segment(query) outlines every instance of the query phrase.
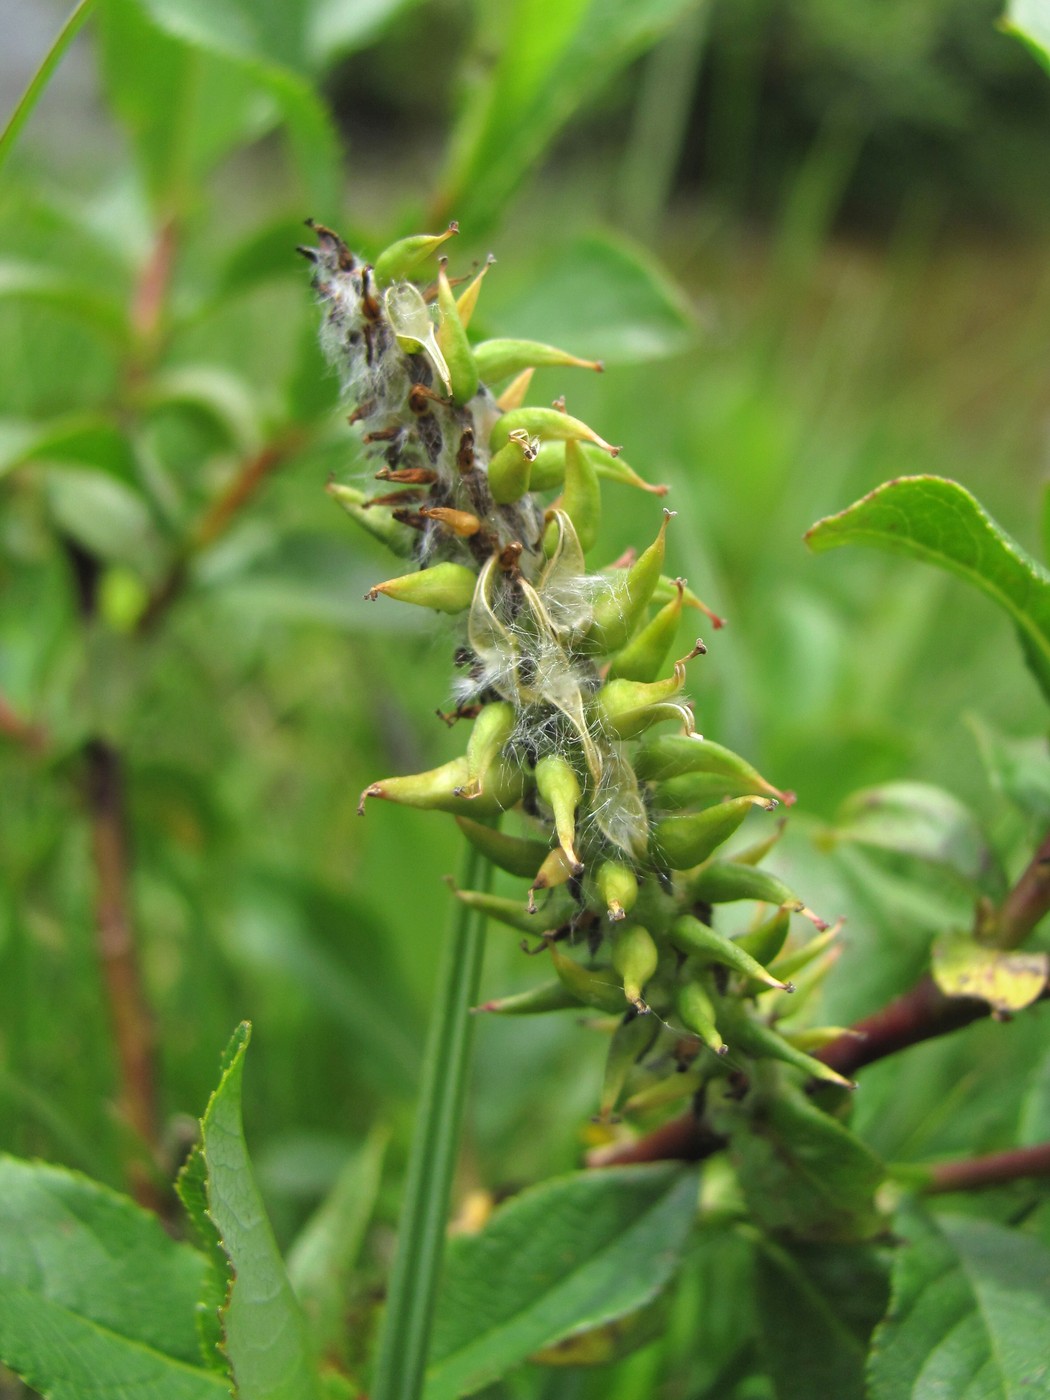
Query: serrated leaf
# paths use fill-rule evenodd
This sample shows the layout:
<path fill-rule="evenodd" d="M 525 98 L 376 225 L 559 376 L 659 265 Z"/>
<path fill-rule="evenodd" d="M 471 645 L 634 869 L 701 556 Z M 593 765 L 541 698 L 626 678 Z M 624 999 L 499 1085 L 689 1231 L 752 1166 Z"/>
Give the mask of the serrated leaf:
<path fill-rule="evenodd" d="M 911 1206 L 895 1222 L 906 1243 L 898 1250 L 893 1271 L 893 1299 L 888 1316 L 876 1331 L 869 1373 L 872 1400 L 915 1400 L 943 1396 L 956 1400 L 1029 1400 L 1050 1395 L 1050 1252 L 1034 1237 L 981 1219 L 928 1215 Z"/>
<path fill-rule="evenodd" d="M 762 1239 L 756 1252 L 755 1277 L 762 1345 L 778 1400 L 809 1400 L 820 1395 L 840 1400 L 865 1400 L 864 1375 L 871 1332 L 885 1314 L 888 1297 L 888 1269 L 882 1251 L 853 1245 L 777 1245 Z"/>
<path fill-rule="evenodd" d="M 598 357 L 607 365 L 640 363 L 678 353 L 694 342 L 698 326 L 684 293 L 677 288 L 652 255 L 611 234 L 597 233 L 578 239 L 559 251 L 545 252 L 538 275 L 529 282 L 527 295 L 499 309 L 500 326 L 509 334 L 555 343 L 580 355 Z"/>
<path fill-rule="evenodd" d="M 434 1329 L 424 1400 L 449 1400 L 469 1394 L 513 1369 L 530 1355 L 565 1338 L 626 1316 L 657 1296 L 675 1271 L 696 1209 L 697 1175 L 676 1167 L 661 1165 L 577 1173 L 529 1189 L 500 1208 L 479 1235 L 458 1237 L 450 1244 Z"/>
<path fill-rule="evenodd" d="M 938 937 L 931 950 L 931 970 L 936 983 L 948 997 L 978 997 L 1000 1012 L 1007 1013 L 1020 1010 L 1032 1004 L 1042 995 L 1050 975 L 1050 953 L 1003 951 L 977 943 L 967 935 L 948 933 Z"/>
<path fill-rule="evenodd" d="M 562 126 L 591 94 L 599 90 L 614 74 L 656 42 L 688 7 L 691 0 L 567 0 L 554 10 L 548 0 L 514 0 L 491 11 L 499 34 L 484 35 L 484 42 L 500 55 L 494 71 L 469 94 L 452 141 L 452 156 L 441 189 L 442 209 L 454 210 L 464 226 L 477 234 L 498 212 Z"/>
<path fill-rule="evenodd" d="M 193 1317 L 206 1266 L 204 1258 L 189 1246 L 172 1241 L 152 1214 L 95 1182 L 64 1169 L 0 1157 L 0 1359 L 36 1388 L 57 1400 L 83 1400 L 83 1396 L 141 1397 L 151 1384 L 168 1400 L 212 1400 L 229 1392 L 225 1384 L 201 1368 Z"/>
<path fill-rule="evenodd" d="M 835 837 L 943 868 L 976 890 L 994 897 L 1004 892 L 1005 875 L 974 813 L 950 793 L 929 784 L 914 782 L 895 782 L 859 791 L 851 795 L 839 810 L 834 831 Z"/>
<path fill-rule="evenodd" d="M 244 1059 L 250 1036 L 250 1026 L 244 1022 L 233 1037 L 224 1056 L 222 1076 L 201 1121 L 201 1152 L 206 1170 L 205 1181 L 208 1217 L 214 1225 L 231 1268 L 232 1282 L 222 1313 L 223 1345 L 239 1394 L 254 1400 L 320 1400 L 318 1380 L 312 1364 L 304 1317 L 295 1299 L 258 1191 L 243 1134 L 241 1095 Z"/>
<path fill-rule="evenodd" d="M 736 1169 L 754 1222 L 789 1239 L 816 1241 L 852 1241 L 868 1239 L 882 1227 L 873 1199 L 884 1176 L 884 1168 L 875 1155 L 842 1124 L 812 1104 L 800 1090 L 783 1081 L 773 1092 L 751 1091 L 742 1104 L 726 1100 L 715 1112 L 715 1126 L 730 1138 L 729 1156 Z"/>
<path fill-rule="evenodd" d="M 868 544 L 937 565 L 971 583 L 1004 609 L 1015 624 L 1028 662 L 1046 696 L 1050 699 L 1050 571 L 1024 551 L 986 512 L 975 497 L 954 481 L 932 476 L 901 477 L 884 484 L 843 511 L 818 522 L 806 533 L 806 540 L 817 553 L 844 544 Z"/>

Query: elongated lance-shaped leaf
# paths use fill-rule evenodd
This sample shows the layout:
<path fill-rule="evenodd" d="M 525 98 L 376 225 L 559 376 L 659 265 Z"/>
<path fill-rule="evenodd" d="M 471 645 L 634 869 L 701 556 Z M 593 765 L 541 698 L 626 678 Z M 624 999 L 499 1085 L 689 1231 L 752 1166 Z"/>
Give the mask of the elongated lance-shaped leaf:
<path fill-rule="evenodd" d="M 819 521 L 806 534 L 807 543 L 818 552 L 845 544 L 869 544 L 933 564 L 966 580 L 1002 607 L 1016 625 L 1027 660 L 1046 696 L 1050 699 L 1050 571 L 1024 551 L 962 486 L 952 481 L 932 476 L 902 477 L 883 485 L 842 512 Z"/>

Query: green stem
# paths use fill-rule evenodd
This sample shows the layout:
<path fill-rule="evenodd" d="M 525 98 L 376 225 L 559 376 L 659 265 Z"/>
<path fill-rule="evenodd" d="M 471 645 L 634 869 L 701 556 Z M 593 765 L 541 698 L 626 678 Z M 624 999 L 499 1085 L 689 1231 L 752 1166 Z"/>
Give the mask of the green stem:
<path fill-rule="evenodd" d="M 30 115 L 67 48 L 87 18 L 95 0 L 79 0 L 57 35 L 50 49 L 35 72 L 6 125 L 0 133 L 0 167 L 2 167 L 14 144 L 21 129 Z"/>
<path fill-rule="evenodd" d="M 473 1024 L 470 1009 L 477 999 L 484 946 L 484 916 L 457 901 L 450 919 L 430 1028 L 396 1252 L 370 1394 L 372 1400 L 416 1400 L 421 1392 L 442 1254 L 468 1074 Z M 492 869 L 472 846 L 465 848 L 459 887 L 488 886 Z"/>

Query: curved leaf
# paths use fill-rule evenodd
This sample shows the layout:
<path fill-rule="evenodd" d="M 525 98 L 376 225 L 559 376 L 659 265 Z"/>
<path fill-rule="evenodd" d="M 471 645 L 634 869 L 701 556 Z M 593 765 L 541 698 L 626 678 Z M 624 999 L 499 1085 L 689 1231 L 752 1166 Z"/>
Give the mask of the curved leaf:
<path fill-rule="evenodd" d="M 153 1214 L 81 1175 L 54 1167 L 0 1157 L 0 1358 L 33 1386 L 58 1400 L 79 1400 L 88 1395 L 129 1397 L 146 1393 L 148 1385 L 172 1400 L 213 1400 L 229 1393 L 224 1383 L 201 1368 L 193 1317 L 206 1266 L 198 1252 L 169 1238 Z"/>
<path fill-rule="evenodd" d="M 893 1272 L 893 1299 L 889 1314 L 876 1331 L 869 1373 L 872 1400 L 921 1400 L 925 1397 L 951 1396 L 953 1400 L 1030 1400 L 1050 1393 L 1050 1251 L 1034 1237 L 984 1220 L 962 1217 L 933 1218 L 910 1207 L 896 1222 L 907 1243 L 898 1251 Z"/>
<path fill-rule="evenodd" d="M 451 1243 L 435 1324 L 424 1400 L 454 1400 L 507 1373 L 534 1353 L 572 1335 L 621 1318 L 652 1300 L 669 1280 L 677 1266 L 696 1209 L 697 1175 L 671 1165 L 579 1172 L 529 1189 L 500 1208 L 479 1235 L 459 1237 Z"/>
<path fill-rule="evenodd" d="M 818 552 L 845 544 L 869 544 L 937 565 L 973 584 L 1005 610 L 1017 627 L 1028 662 L 1045 694 L 1050 699 L 1050 571 L 1034 559 L 993 520 L 973 496 L 956 482 L 932 476 L 915 476 L 889 481 L 845 510 L 815 523 L 804 538 Z"/>
<path fill-rule="evenodd" d="M 254 1400 L 319 1400 L 318 1380 L 311 1362 L 305 1320 L 292 1290 L 258 1191 L 243 1134 L 241 1096 L 244 1058 L 250 1037 L 250 1026 L 244 1022 L 236 1031 L 224 1055 L 222 1076 L 201 1121 L 202 1138 L 180 1179 L 180 1190 L 198 1228 L 209 1225 L 229 1263 L 229 1289 L 221 1314 L 223 1345 L 239 1394 Z M 201 1219 L 200 1185 L 206 1198 L 207 1222 Z"/>

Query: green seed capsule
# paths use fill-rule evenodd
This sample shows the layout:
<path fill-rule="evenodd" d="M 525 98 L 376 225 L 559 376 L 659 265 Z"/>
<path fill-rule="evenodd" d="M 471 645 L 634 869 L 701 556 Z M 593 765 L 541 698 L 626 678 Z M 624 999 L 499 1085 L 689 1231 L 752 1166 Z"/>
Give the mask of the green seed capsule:
<path fill-rule="evenodd" d="M 439 319 L 437 333 L 437 341 L 448 368 L 450 388 L 454 404 L 462 407 L 478 392 L 479 373 L 444 265 L 441 266 L 438 281 L 438 297 Z"/>
<path fill-rule="evenodd" d="M 560 951 L 556 944 L 551 943 L 550 951 L 556 974 L 563 985 L 580 1003 L 609 1012 L 621 1012 L 623 1008 L 623 990 L 618 980 L 606 969 L 588 969 Z"/>
<path fill-rule="evenodd" d="M 535 773 L 536 787 L 541 798 L 552 810 L 559 843 L 574 873 L 578 872 L 582 867 L 574 848 L 575 832 L 575 816 L 582 794 L 579 780 L 575 771 L 568 761 L 556 755 L 547 755 L 536 764 Z"/>
<path fill-rule="evenodd" d="M 470 798 L 479 797 L 483 791 L 484 777 L 496 764 L 515 729 L 517 718 L 513 705 L 505 701 L 497 701 L 483 706 L 473 723 L 467 749 L 469 780 L 459 795 Z"/>
<path fill-rule="evenodd" d="M 656 540 L 639 557 L 629 569 L 615 571 L 594 599 L 594 621 L 585 639 L 587 650 L 606 654 L 618 651 L 625 645 L 643 616 L 664 563 L 666 528 L 673 513 L 665 512 Z"/>
<path fill-rule="evenodd" d="M 550 848 L 539 841 L 514 837 L 464 817 L 457 817 L 456 821 L 463 833 L 473 846 L 497 867 L 519 877 L 531 880 L 537 873 Z"/>
<path fill-rule="evenodd" d="M 574 865 L 559 846 L 550 851 L 542 863 L 529 890 L 529 907 L 531 911 L 535 907 L 534 892 L 558 887 L 565 884 L 575 876 L 579 869 L 579 865 Z"/>
<path fill-rule="evenodd" d="M 444 561 L 413 573 L 388 580 L 372 587 L 364 597 L 373 601 L 381 594 L 403 601 L 451 614 L 462 612 L 470 606 L 477 580 L 472 570 L 463 565 L 448 561 Z"/>
<path fill-rule="evenodd" d="M 601 489 L 596 472 L 578 442 L 570 441 L 565 444 L 565 482 L 560 507 L 573 523 L 581 546 L 584 551 L 591 550 L 597 538 L 601 520 Z"/>
<path fill-rule="evenodd" d="M 747 899 L 772 904 L 794 912 L 802 913 L 823 930 L 828 926 L 810 911 L 785 883 L 766 871 L 727 860 L 710 861 L 690 880 L 688 888 L 689 898 L 711 904 L 724 903 Z"/>
<path fill-rule="evenodd" d="M 777 973 L 785 978 L 791 977 L 801 972 L 828 950 L 840 933 L 842 925 L 841 921 L 816 936 L 800 947 L 778 957 L 777 962 Z"/>
<path fill-rule="evenodd" d="M 582 367 L 600 372 L 603 368 L 602 362 L 583 359 L 549 345 L 529 340 L 494 339 L 480 343 L 474 350 L 480 374 L 485 381 L 492 384 L 520 373 L 528 368 L 555 367 Z"/>
<path fill-rule="evenodd" d="M 460 794 L 470 777 L 468 761 L 465 755 L 421 774 L 396 776 L 370 785 L 362 794 L 358 810 L 363 813 L 366 800 L 372 797 L 423 810 L 438 810 L 463 815 L 496 815 L 520 800 L 524 792 L 525 780 L 517 766 L 502 762 L 485 774 L 484 793 L 476 799 L 465 799 Z"/>
<path fill-rule="evenodd" d="M 400 557 L 409 557 L 413 554 L 416 538 L 415 532 L 394 518 L 390 508 L 379 506 L 367 507 L 368 495 L 359 489 L 330 482 L 325 489 L 351 517 L 371 535 Z"/>
<path fill-rule="evenodd" d="M 783 1031 L 783 1038 L 796 1049 L 809 1053 L 822 1050 L 828 1045 L 845 1036 L 856 1037 L 861 1034 L 849 1027 L 837 1026 L 822 1026 L 793 1031 Z"/>
<path fill-rule="evenodd" d="M 675 662 L 673 675 L 662 680 L 647 682 L 619 679 L 611 680 L 599 690 L 595 698 L 595 706 L 603 726 L 619 739 L 632 738 L 658 720 L 668 717 L 667 702 L 681 691 L 685 683 L 686 663 L 694 656 L 703 652 L 704 646 L 699 640 L 693 651 L 687 656 Z M 682 716 L 690 729 L 692 725 L 691 716 Z"/>
<path fill-rule="evenodd" d="M 534 372 L 530 368 L 516 377 L 499 395 L 494 402 L 501 412 L 507 412 L 520 407 L 524 404 Z"/>
<path fill-rule="evenodd" d="M 511 504 L 521 499 L 529 491 L 532 466 L 536 456 L 537 448 L 524 430 L 514 430 L 504 445 L 491 457 L 487 471 L 489 487 L 494 500 L 497 504 Z"/>
<path fill-rule="evenodd" d="M 543 441 L 549 440 L 564 441 L 578 440 L 592 443 L 614 456 L 619 449 L 609 444 L 585 423 L 555 408 L 526 406 L 506 412 L 496 422 L 491 431 L 489 449 L 496 452 L 509 438 L 511 432 L 517 429 L 524 430 L 530 437 L 537 436 Z"/>
<path fill-rule="evenodd" d="M 541 937 L 559 927 L 569 919 L 575 911 L 575 903 L 567 898 L 563 901 L 552 899 L 552 907 L 545 908 L 542 914 L 531 912 L 520 901 L 483 892 L 460 889 L 454 889 L 455 896 L 465 905 L 515 930 L 529 935 Z"/>
<path fill-rule="evenodd" d="M 602 479 L 630 486 L 660 497 L 665 496 L 670 488 L 666 485 L 648 483 L 618 455 L 614 458 L 585 445 L 584 451 L 590 459 L 597 473 Z"/>
<path fill-rule="evenodd" d="M 790 806 L 795 796 L 775 788 L 750 764 L 732 751 L 710 740 L 696 736 L 689 738 L 666 735 L 644 741 L 638 751 L 635 764 L 639 777 L 645 780 L 664 781 L 690 774 L 708 774 L 744 783 L 750 792 L 765 792 Z"/>
<path fill-rule="evenodd" d="M 452 392 L 451 372 L 438 341 L 430 311 L 417 287 L 408 282 L 398 282 L 389 288 L 384 298 L 384 306 L 400 348 L 408 354 L 422 352 L 426 354 L 448 392 Z"/>
<path fill-rule="evenodd" d="M 474 1008 L 474 1013 L 490 1013 L 504 1015 L 529 1015 L 569 1009 L 579 1009 L 580 1003 L 578 998 L 570 992 L 561 980 L 555 980 L 516 994 L 486 1002 Z"/>
<path fill-rule="evenodd" d="M 684 1027 L 700 1038 L 703 1044 L 719 1056 L 724 1056 L 729 1050 L 716 1026 L 714 1006 L 704 987 L 698 981 L 691 981 L 679 986 L 676 997 L 676 1011 Z"/>
<path fill-rule="evenodd" d="M 735 943 L 764 966 L 768 966 L 782 950 L 788 934 L 790 925 L 790 914 L 786 910 L 778 909 L 776 913 L 757 927 L 735 938 Z"/>
<path fill-rule="evenodd" d="M 771 1058 L 798 1068 L 811 1077 L 821 1079 L 852 1089 L 857 1085 L 829 1067 L 790 1044 L 769 1027 L 753 1019 L 736 1004 L 724 1001 L 719 1014 L 719 1026 L 732 1048 L 756 1059 Z"/>
<path fill-rule="evenodd" d="M 725 620 L 710 608 L 686 585 L 685 580 L 661 576 L 653 595 L 655 602 L 662 603 L 672 600 L 679 585 L 683 588 L 683 605 L 701 612 L 710 620 L 713 629 L 718 630 L 725 626 Z"/>
<path fill-rule="evenodd" d="M 655 825 L 652 835 L 651 847 L 656 856 L 671 869 L 687 870 L 708 859 L 737 829 L 753 806 L 770 809 L 769 798 L 746 796 L 721 803 L 704 811 L 664 818 Z"/>
<path fill-rule="evenodd" d="M 408 276 L 443 244 L 458 233 L 458 223 L 452 222 L 444 233 L 437 235 L 416 235 L 399 240 L 385 249 L 376 259 L 372 272 L 376 282 L 381 288 Z"/>
<path fill-rule="evenodd" d="M 607 860 L 600 863 L 595 873 L 594 882 L 609 919 L 615 922 L 622 920 L 634 908 L 638 898 L 639 889 L 637 877 L 631 868 L 616 861 Z"/>
<path fill-rule="evenodd" d="M 605 1120 L 612 1114 L 620 1100 L 630 1072 L 651 1047 L 659 1031 L 659 1023 L 654 1017 L 628 1013 L 614 1031 L 606 1059 L 600 1103 L 599 1116 Z"/>
<path fill-rule="evenodd" d="M 530 489 L 540 493 L 561 488 L 565 479 L 565 442 L 547 440 L 541 441 L 532 468 L 532 474 L 530 480 Z M 605 455 L 595 449 L 596 455 Z"/>
<path fill-rule="evenodd" d="M 656 680 L 665 663 L 677 633 L 682 611 L 683 588 L 679 587 L 673 600 L 662 607 L 653 618 L 630 639 L 624 648 L 615 655 L 607 673 L 608 681 L 621 679 L 638 682 L 651 682 Z"/>
<path fill-rule="evenodd" d="M 475 311 L 483 280 L 494 263 L 495 259 L 490 253 L 483 266 L 457 299 L 456 303 L 459 319 L 464 329 L 468 327 Z M 488 378 L 487 374 L 481 377 Z"/>
<path fill-rule="evenodd" d="M 745 976 L 759 981 L 766 986 L 786 991 L 788 984 L 774 977 L 735 942 L 690 915 L 681 915 L 672 925 L 670 935 L 672 943 L 683 952 L 705 962 L 715 962 Z"/>
<path fill-rule="evenodd" d="M 611 956 L 612 966 L 622 979 L 624 996 L 640 1012 L 648 1010 L 643 994 L 645 986 L 656 972 L 659 960 L 659 950 L 649 931 L 639 924 L 632 923 L 617 930 L 613 938 Z"/>
<path fill-rule="evenodd" d="M 631 1115 L 645 1113 L 691 1097 L 703 1086 L 704 1076 L 695 1070 L 675 1073 L 633 1093 L 624 1105 L 624 1112 Z"/>

